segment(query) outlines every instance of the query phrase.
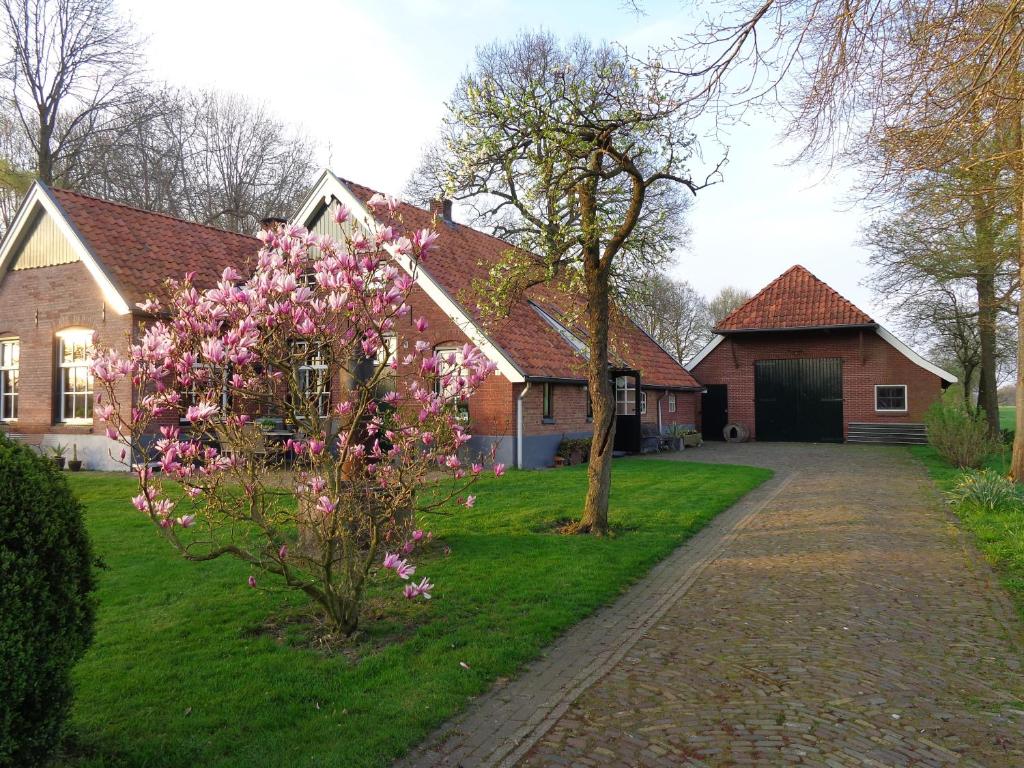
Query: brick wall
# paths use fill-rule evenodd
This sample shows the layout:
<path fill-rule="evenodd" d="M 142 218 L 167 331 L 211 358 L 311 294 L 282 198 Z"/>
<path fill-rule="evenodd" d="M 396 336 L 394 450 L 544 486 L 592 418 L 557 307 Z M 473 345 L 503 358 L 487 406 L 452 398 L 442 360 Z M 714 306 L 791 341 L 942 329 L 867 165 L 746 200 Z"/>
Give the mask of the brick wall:
<path fill-rule="evenodd" d="M 104 306 L 103 295 L 83 263 L 76 263 L 7 272 L 0 283 L 0 337 L 17 337 L 20 341 L 19 416 L 17 422 L 6 424 L 3 428 L 10 432 L 25 434 L 29 442 L 38 443 L 44 433 L 63 435 L 103 435 L 104 424 L 73 426 L 59 423 L 59 380 L 57 376 L 57 331 L 72 327 L 90 328 L 98 332 L 102 345 L 123 347 L 132 324 L 131 315 L 119 316 Z M 128 397 L 130 393 L 126 385 L 121 397 Z"/>
<path fill-rule="evenodd" d="M 757 360 L 807 358 L 841 358 L 843 362 L 843 408 L 844 438 L 850 422 L 901 423 L 921 423 L 926 411 L 941 394 L 941 380 L 935 375 L 915 364 L 872 331 L 836 330 L 832 331 L 761 333 L 730 335 L 691 371 L 702 384 L 725 384 L 728 388 L 729 422 L 744 424 L 749 430 L 751 438 L 755 438 L 754 365 Z M 875 411 L 874 386 L 881 384 L 907 384 L 908 409 L 906 413 L 879 413 Z"/>

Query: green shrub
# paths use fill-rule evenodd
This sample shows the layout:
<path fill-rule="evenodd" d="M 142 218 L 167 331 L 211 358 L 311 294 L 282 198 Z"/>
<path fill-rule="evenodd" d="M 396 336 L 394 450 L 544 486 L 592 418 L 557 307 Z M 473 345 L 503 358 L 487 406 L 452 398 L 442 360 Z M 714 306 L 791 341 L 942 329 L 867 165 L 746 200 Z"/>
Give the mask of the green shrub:
<path fill-rule="evenodd" d="M 937 403 L 930 408 L 925 417 L 929 442 L 943 458 L 953 465 L 960 468 L 977 468 L 997 447 L 989 432 L 987 423 L 982 415 L 969 413 L 963 407 Z"/>
<path fill-rule="evenodd" d="M 988 469 L 964 473 L 947 495 L 956 506 L 968 505 L 991 511 L 1007 511 L 1021 508 L 1024 501 L 1020 488 L 1004 474 Z"/>
<path fill-rule="evenodd" d="M 563 438 L 556 451 L 556 455 L 566 460 L 576 451 L 580 451 L 582 455 L 582 461 L 585 462 L 589 461 L 592 438 L 579 438 L 577 439 Z"/>
<path fill-rule="evenodd" d="M 72 699 L 71 668 L 85 651 L 93 636 L 94 603 L 90 594 L 94 587 L 92 552 L 83 522 L 82 509 L 52 461 L 0 435 L 0 671 L 0 766 L 30 767 L 45 764 L 58 748 Z"/>

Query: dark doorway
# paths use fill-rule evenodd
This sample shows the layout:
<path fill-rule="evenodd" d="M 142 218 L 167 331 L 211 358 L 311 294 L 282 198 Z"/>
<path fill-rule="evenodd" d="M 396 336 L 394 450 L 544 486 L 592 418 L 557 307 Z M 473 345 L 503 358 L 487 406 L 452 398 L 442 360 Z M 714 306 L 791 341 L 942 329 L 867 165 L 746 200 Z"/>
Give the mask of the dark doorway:
<path fill-rule="evenodd" d="M 636 371 L 612 370 L 616 401 L 616 429 L 613 448 L 615 452 L 639 453 L 641 449 L 641 393 L 640 376 Z"/>
<path fill-rule="evenodd" d="M 728 422 L 728 402 L 727 385 L 707 385 L 706 390 L 701 399 L 701 432 L 704 440 L 723 440 L 723 430 Z"/>
<path fill-rule="evenodd" d="M 767 360 L 755 362 L 755 411 L 756 439 L 765 441 L 843 442 L 842 361 L 839 357 L 815 359 Z"/>

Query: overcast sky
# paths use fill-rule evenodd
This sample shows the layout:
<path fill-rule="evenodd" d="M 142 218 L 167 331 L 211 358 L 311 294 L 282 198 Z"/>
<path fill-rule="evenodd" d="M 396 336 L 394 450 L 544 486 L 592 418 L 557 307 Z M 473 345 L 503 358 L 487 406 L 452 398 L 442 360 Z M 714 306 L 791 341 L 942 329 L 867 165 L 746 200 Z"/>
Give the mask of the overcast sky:
<path fill-rule="evenodd" d="M 216 87 L 263 100 L 281 117 L 299 124 L 322 144 L 320 161 L 338 174 L 385 191 L 400 193 L 424 146 L 435 134 L 447 98 L 478 46 L 523 30 L 543 27 L 564 38 L 580 33 L 592 39 L 622 42 L 638 51 L 693 27 L 680 0 L 647 0 L 643 18 L 624 11 L 620 0 L 394 0 L 387 2 L 228 0 L 121 0 L 121 5 L 148 39 L 149 66 L 155 77 L 191 87 Z M 862 213 L 843 205 L 844 181 L 808 167 L 786 167 L 789 153 L 770 117 L 753 115 L 746 125 L 732 129 L 724 183 L 701 192 L 691 211 L 692 245 L 679 256 L 675 273 L 709 295 L 728 283 L 754 291 L 795 263 L 801 263 L 881 321 L 885 318 L 869 290 L 859 285 L 866 274 L 866 253 L 856 246 Z M 705 160 L 713 164 L 720 150 L 709 146 Z"/>

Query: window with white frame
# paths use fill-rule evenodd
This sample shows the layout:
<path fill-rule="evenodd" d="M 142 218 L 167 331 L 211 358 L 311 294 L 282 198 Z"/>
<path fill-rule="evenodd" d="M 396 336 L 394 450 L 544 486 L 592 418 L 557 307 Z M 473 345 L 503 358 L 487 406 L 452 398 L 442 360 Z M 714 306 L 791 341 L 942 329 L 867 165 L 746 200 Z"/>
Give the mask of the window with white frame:
<path fill-rule="evenodd" d="M 878 412 L 907 412 L 907 385 L 875 385 L 875 410 Z"/>
<path fill-rule="evenodd" d="M 72 329 L 58 334 L 58 361 L 60 385 L 60 421 L 67 423 L 91 423 L 93 411 L 93 378 L 89 368 L 89 361 L 93 331 L 88 329 Z"/>
<path fill-rule="evenodd" d="M 320 344 L 311 350 L 309 343 L 304 341 L 293 342 L 293 354 L 299 358 L 299 364 L 296 370 L 298 390 L 303 397 L 311 401 L 315 399 L 318 416 L 327 418 L 330 414 L 331 401 L 330 378 L 329 366 L 325 350 Z"/>
<path fill-rule="evenodd" d="M 375 361 L 375 367 L 379 369 L 384 365 L 386 369 L 378 383 L 377 389 L 380 395 L 396 390 L 396 373 L 393 367 L 397 357 L 397 337 L 393 334 L 389 333 L 382 336 L 382 345 L 376 350 Z"/>
<path fill-rule="evenodd" d="M 435 354 L 438 359 L 438 369 L 434 384 L 435 393 L 449 400 L 454 398 L 459 389 L 457 378 L 464 373 L 462 351 L 461 347 L 445 345 L 435 348 Z M 463 401 L 455 403 L 458 416 L 463 420 L 468 420 L 469 416 L 468 402 Z"/>
<path fill-rule="evenodd" d="M 668 398 L 668 413 L 675 413 L 677 410 L 676 393 L 669 393 Z"/>
<path fill-rule="evenodd" d="M 231 396 L 229 386 L 229 380 L 231 375 L 231 366 L 220 367 L 197 363 L 193 367 L 193 375 L 188 386 L 182 387 L 179 405 L 179 420 L 183 423 L 189 423 L 186 417 L 187 409 L 194 405 L 198 405 L 208 397 L 215 399 L 218 383 L 220 391 L 219 404 L 222 414 L 227 414 L 230 410 Z"/>
<path fill-rule="evenodd" d="M 20 340 L 15 338 L 0 339 L 0 420 L 5 421 L 17 420 L 18 412 L 18 393 L 20 358 Z"/>
<path fill-rule="evenodd" d="M 647 392 L 642 390 L 641 389 L 640 396 L 640 415 L 647 415 Z"/>
<path fill-rule="evenodd" d="M 621 416 L 631 416 L 636 415 L 636 386 L 635 379 L 631 376 L 620 376 L 615 378 L 616 404 L 616 415 Z"/>

